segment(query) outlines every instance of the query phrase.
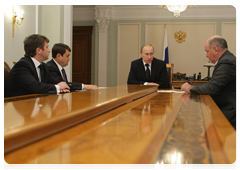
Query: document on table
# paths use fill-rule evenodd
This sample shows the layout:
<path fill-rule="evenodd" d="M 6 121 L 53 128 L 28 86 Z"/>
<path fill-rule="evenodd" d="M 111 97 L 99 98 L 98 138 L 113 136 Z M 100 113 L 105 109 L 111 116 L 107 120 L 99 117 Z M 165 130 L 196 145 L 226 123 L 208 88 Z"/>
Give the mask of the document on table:
<path fill-rule="evenodd" d="M 74 90 L 77 91 L 90 91 L 86 89 L 81 89 L 83 90 Z M 98 87 L 98 89 L 105 89 L 109 87 L 107 87 Z"/>
<path fill-rule="evenodd" d="M 171 90 L 159 90 L 156 92 L 163 93 L 187 93 L 185 91 L 181 91 Z"/>
<path fill-rule="evenodd" d="M 97 89 L 105 89 L 109 87 L 107 87 L 100 87 Z"/>

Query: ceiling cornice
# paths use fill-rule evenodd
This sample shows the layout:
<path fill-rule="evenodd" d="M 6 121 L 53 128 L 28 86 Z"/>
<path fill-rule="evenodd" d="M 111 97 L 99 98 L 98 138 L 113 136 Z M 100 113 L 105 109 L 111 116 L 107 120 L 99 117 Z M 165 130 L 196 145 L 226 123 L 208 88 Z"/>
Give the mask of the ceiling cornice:
<path fill-rule="evenodd" d="M 186 11 L 182 12 L 178 18 L 174 17 L 172 12 L 169 11 L 156 5 L 130 5 L 132 6 L 124 5 L 118 6 L 113 4 L 112 9 L 112 13 L 111 20 L 156 20 L 175 19 L 173 20 L 182 19 L 236 19 L 236 11 L 235 7 L 228 5 L 197 5 L 192 7 L 188 7 Z M 73 8 L 73 21 L 94 21 L 95 15 L 95 6 L 78 6 Z"/>

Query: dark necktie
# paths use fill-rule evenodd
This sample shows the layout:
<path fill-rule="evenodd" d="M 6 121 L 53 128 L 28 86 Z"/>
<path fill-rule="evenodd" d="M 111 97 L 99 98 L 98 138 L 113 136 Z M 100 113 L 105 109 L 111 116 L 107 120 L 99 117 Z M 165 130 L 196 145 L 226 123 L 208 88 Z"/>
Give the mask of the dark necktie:
<path fill-rule="evenodd" d="M 63 79 L 65 82 L 69 82 L 67 80 L 66 74 L 64 68 L 60 71 L 62 71 Z"/>
<path fill-rule="evenodd" d="M 43 82 L 44 74 L 44 70 L 42 64 L 41 64 L 38 66 L 40 69 L 41 82 Z"/>
<path fill-rule="evenodd" d="M 146 81 L 150 81 L 150 75 L 149 64 L 145 64 L 146 68 L 147 66 L 146 73 Z"/>

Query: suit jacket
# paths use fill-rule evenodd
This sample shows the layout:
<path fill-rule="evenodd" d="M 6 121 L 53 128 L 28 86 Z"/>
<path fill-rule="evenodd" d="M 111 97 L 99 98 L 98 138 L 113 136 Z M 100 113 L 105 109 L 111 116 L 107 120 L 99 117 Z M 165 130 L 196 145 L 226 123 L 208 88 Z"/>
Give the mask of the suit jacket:
<path fill-rule="evenodd" d="M 167 73 L 166 64 L 164 61 L 154 58 L 151 64 L 151 77 L 149 82 L 153 82 L 159 84 L 159 88 L 167 88 L 168 86 L 168 80 Z M 146 81 L 147 83 L 146 79 L 145 66 L 144 67 L 143 62 L 142 58 L 141 58 L 131 62 L 131 66 L 128 78 L 127 84 L 139 84 L 143 85 Z"/>
<path fill-rule="evenodd" d="M 48 67 L 50 73 L 53 77 L 59 81 L 64 81 L 61 73 L 57 65 L 53 60 L 53 59 L 51 60 L 50 61 L 46 63 Z M 82 84 L 78 83 L 66 82 L 69 86 L 71 91 L 72 90 L 81 90 L 82 88 Z"/>
<path fill-rule="evenodd" d="M 212 98 L 233 126 L 235 129 L 236 127 L 236 58 L 231 52 L 227 51 L 219 58 L 219 59 L 217 64 L 214 69 L 212 76 L 212 78 L 209 82 L 202 84 L 200 84 L 190 89 L 191 93 L 195 93 L 202 94 L 211 95 Z"/>
<path fill-rule="evenodd" d="M 56 88 L 54 84 L 58 84 L 59 82 L 50 75 L 47 67 L 45 63 L 42 63 L 42 64 L 44 71 L 44 77 L 40 83 L 39 80 L 35 66 L 31 58 L 29 57 L 22 57 L 14 66 L 11 70 L 9 75 L 7 91 L 6 97 L 10 97 L 24 95 L 30 94 L 45 93 L 56 93 Z"/>

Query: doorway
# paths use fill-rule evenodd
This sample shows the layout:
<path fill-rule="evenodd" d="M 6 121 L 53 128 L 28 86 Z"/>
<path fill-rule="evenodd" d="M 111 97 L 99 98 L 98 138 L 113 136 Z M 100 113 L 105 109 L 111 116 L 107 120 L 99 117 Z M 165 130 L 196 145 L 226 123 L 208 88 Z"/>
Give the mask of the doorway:
<path fill-rule="evenodd" d="M 92 32 L 93 26 L 73 26 L 73 44 L 72 49 L 73 47 L 72 56 L 72 81 L 76 83 L 92 84 L 91 83 L 91 47 L 92 41 L 91 43 L 92 37 Z"/>

